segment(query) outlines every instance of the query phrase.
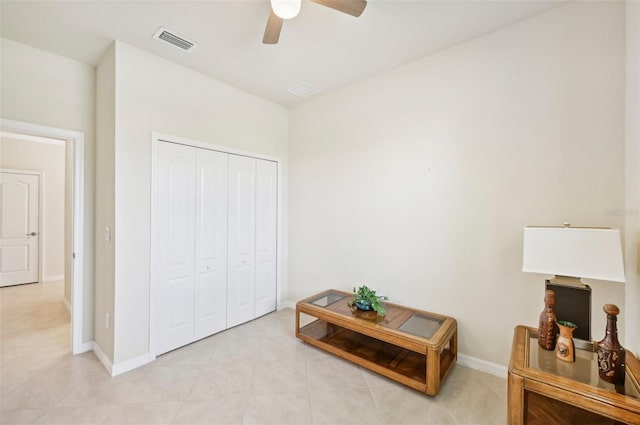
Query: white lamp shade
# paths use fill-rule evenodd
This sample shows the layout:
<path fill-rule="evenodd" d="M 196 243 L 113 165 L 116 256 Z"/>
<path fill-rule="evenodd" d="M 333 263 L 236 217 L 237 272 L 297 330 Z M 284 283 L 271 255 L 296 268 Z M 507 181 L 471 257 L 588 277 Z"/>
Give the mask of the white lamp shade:
<path fill-rule="evenodd" d="M 560 227 L 524 227 L 523 265 L 521 269 L 525 272 L 529 272 L 621 282 L 625 282 L 620 236 L 619 230 L 611 228 L 582 228 Z"/>
<path fill-rule="evenodd" d="M 301 5 L 301 0 L 271 0 L 271 4 L 273 12 L 279 17 L 283 19 L 289 19 L 293 18 L 298 15 Z"/>

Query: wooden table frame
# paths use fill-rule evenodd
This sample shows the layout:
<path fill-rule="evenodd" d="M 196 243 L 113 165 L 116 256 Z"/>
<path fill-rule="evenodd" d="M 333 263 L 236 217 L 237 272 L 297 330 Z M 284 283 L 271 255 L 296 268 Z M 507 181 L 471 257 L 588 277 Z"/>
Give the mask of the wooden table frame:
<path fill-rule="evenodd" d="M 306 342 L 331 353 L 429 395 L 437 395 L 442 383 L 457 359 L 457 322 L 453 318 L 389 303 L 384 304 L 388 311 L 399 313 L 397 317 L 382 325 L 375 322 L 344 313 L 344 305 L 339 312 L 311 303 L 331 292 L 346 296 L 338 302 L 346 304 L 353 294 L 335 290 L 328 290 L 298 302 L 296 306 L 296 336 Z M 415 313 L 442 320 L 441 324 L 431 339 L 427 339 L 396 329 Z M 378 354 L 369 356 L 357 350 L 331 340 L 331 335 L 314 333 L 313 329 L 323 325 L 325 331 L 330 328 L 333 336 L 339 332 L 349 333 L 349 338 L 353 341 L 358 340 L 365 348 Z M 400 363 L 410 357 L 418 370 L 410 372 L 401 369 Z M 393 351 L 395 358 L 387 363 L 379 359 L 383 351 Z M 304 314 L 317 318 L 313 322 L 301 327 L 300 314 Z"/>
<path fill-rule="evenodd" d="M 640 399 L 621 394 L 557 375 L 529 366 L 530 346 L 533 336 L 537 334 L 537 329 L 523 326 L 516 326 L 514 333 L 514 337 L 508 376 L 508 425 L 524 425 L 527 418 L 527 396 L 533 394 L 534 399 L 543 400 L 551 399 L 554 404 L 558 401 L 566 404 L 573 409 L 578 408 L 614 421 L 630 424 L 640 424 Z M 626 351 L 627 385 L 632 385 L 636 388 L 640 388 L 637 378 L 640 374 L 640 364 L 630 351 Z"/>

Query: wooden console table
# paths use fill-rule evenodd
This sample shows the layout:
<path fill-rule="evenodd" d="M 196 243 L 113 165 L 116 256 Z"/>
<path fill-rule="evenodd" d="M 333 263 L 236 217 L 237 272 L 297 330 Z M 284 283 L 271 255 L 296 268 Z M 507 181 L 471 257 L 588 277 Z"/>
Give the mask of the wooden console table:
<path fill-rule="evenodd" d="M 570 363 L 557 359 L 554 352 L 544 350 L 537 345 L 537 329 L 518 325 L 515 329 L 508 378 L 508 425 L 533 424 L 555 425 L 640 424 L 640 387 L 638 380 L 640 373 L 640 364 L 630 351 L 626 351 L 626 377 L 624 386 L 618 387 L 599 379 L 596 352 L 576 349 L 576 362 Z"/>
<path fill-rule="evenodd" d="M 388 303 L 384 304 L 387 311 L 386 316 L 375 321 L 357 317 L 347 304 L 353 294 L 334 290 L 328 290 L 300 301 L 296 304 L 296 336 L 306 342 L 429 395 L 437 395 L 441 385 L 457 358 L 457 323 L 453 318 Z M 313 321 L 301 327 L 301 315 L 312 316 Z"/>

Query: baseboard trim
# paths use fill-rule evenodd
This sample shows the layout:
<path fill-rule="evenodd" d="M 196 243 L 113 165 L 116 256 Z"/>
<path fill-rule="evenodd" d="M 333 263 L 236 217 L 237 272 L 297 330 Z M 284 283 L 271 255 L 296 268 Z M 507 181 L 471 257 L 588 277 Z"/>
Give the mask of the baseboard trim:
<path fill-rule="evenodd" d="M 94 342 L 92 342 L 92 348 L 96 356 L 107 370 L 112 377 L 113 375 L 113 366 L 111 362 L 98 344 Z"/>
<path fill-rule="evenodd" d="M 121 363 L 113 364 L 95 341 L 91 341 L 91 342 L 83 344 L 82 349 L 85 351 L 93 350 L 96 356 L 107 370 L 112 377 L 122 374 L 151 362 L 155 360 L 155 356 L 150 355 L 148 353 L 130 360 Z"/>
<path fill-rule="evenodd" d="M 285 309 L 294 309 L 294 311 L 296 307 L 296 303 L 292 301 L 286 300 L 288 301 L 282 301 L 278 307 L 278 311 Z"/>
<path fill-rule="evenodd" d="M 58 275 L 54 276 L 43 276 L 43 283 L 55 281 L 65 280 L 65 275 Z"/>
<path fill-rule="evenodd" d="M 153 356 L 148 353 L 132 359 L 119 363 L 113 365 L 111 371 L 111 376 L 116 376 L 127 372 L 137 368 L 151 362 L 155 360 L 155 356 Z"/>
<path fill-rule="evenodd" d="M 71 314 L 71 306 L 69 302 L 66 298 L 63 298 L 63 302 L 65 307 L 70 314 Z"/>
<path fill-rule="evenodd" d="M 76 352 L 72 353 L 75 354 L 79 354 L 87 352 L 92 351 L 94 350 L 95 342 L 93 341 L 89 341 L 91 342 L 86 342 L 81 344 Z"/>
<path fill-rule="evenodd" d="M 507 371 L 507 367 L 470 356 L 458 353 L 458 363 L 464 366 L 468 367 L 493 375 L 497 377 L 506 379 L 508 370 Z"/>

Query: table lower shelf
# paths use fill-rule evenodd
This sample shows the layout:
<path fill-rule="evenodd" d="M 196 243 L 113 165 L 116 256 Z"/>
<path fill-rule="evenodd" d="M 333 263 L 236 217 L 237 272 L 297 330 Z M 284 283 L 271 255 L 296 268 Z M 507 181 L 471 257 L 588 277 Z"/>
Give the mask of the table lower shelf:
<path fill-rule="evenodd" d="M 297 336 L 301 339 L 309 343 L 397 381 L 425 393 L 430 393 L 427 389 L 427 355 L 415 352 L 330 323 L 323 320 L 318 319 L 300 329 Z M 444 378 L 456 357 L 446 348 L 440 352 L 440 381 Z"/>

